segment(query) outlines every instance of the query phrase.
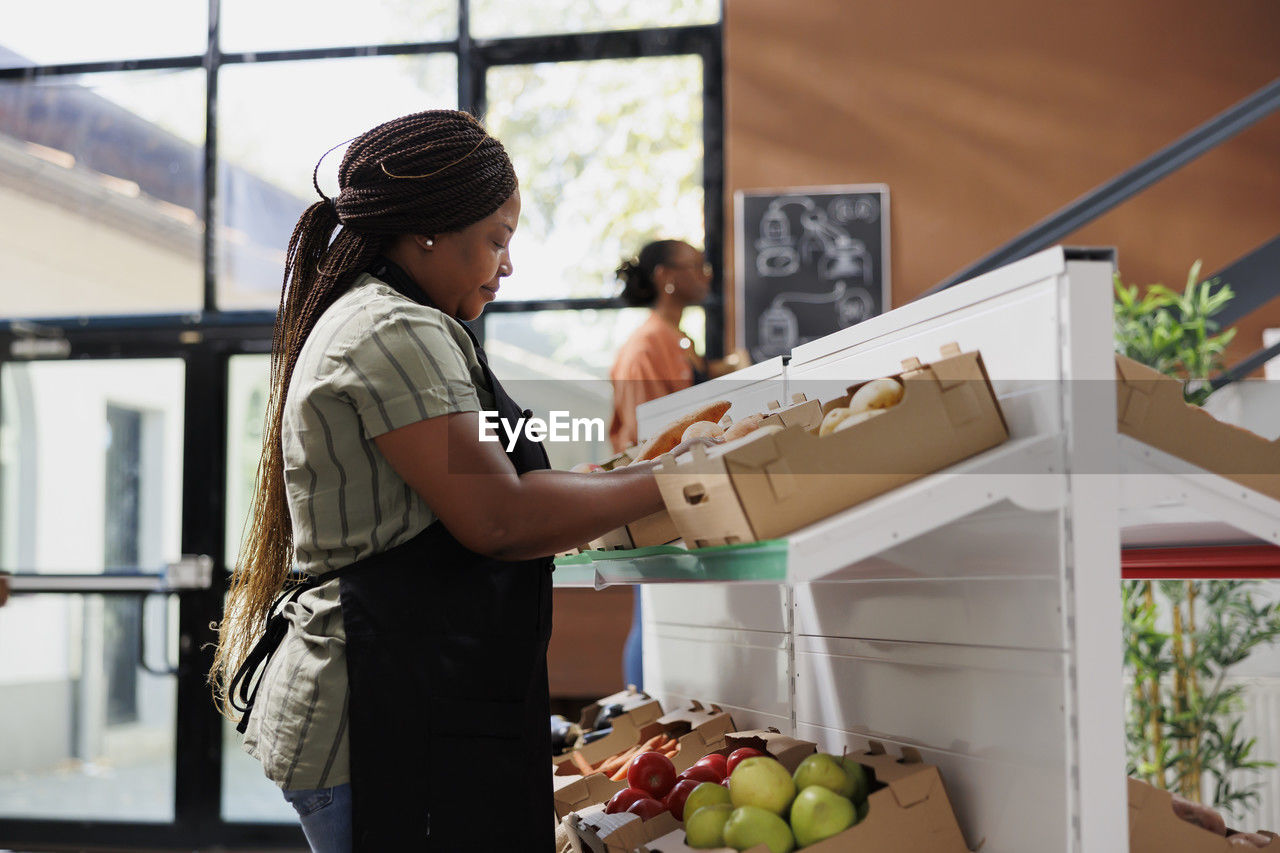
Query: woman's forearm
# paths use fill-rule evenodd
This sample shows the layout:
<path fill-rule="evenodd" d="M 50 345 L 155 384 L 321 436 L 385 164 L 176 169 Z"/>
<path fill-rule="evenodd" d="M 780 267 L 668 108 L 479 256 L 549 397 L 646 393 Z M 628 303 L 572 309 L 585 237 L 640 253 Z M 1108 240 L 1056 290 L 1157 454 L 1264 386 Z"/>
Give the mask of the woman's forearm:
<path fill-rule="evenodd" d="M 557 553 L 576 547 L 613 529 L 657 511 L 663 505 L 650 463 L 607 473 L 579 474 L 546 470 L 525 472 L 507 498 L 509 504 L 494 515 L 501 525 L 495 532 L 493 546 L 485 551 L 491 556 L 508 560 L 529 559 Z"/>

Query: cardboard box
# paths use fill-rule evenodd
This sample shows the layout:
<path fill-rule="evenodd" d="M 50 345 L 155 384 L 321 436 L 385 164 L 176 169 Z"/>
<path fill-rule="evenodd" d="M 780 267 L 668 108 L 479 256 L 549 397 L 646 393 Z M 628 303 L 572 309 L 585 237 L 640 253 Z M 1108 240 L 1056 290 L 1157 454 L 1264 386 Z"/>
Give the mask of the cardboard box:
<path fill-rule="evenodd" d="M 683 540 L 692 548 L 776 538 L 1006 441 L 1009 432 L 978 352 L 961 353 L 956 345 L 947 345 L 940 360 L 926 366 L 911 358 L 896 377 L 904 384 L 904 397 L 896 406 L 850 428 L 824 436 L 798 425 L 766 436 L 752 435 L 710 450 L 695 446 L 690 453 L 663 459 L 657 478 L 665 503 Z M 849 387 L 847 395 L 823 405 L 824 412 L 846 404 L 860 384 Z"/>
<path fill-rule="evenodd" d="M 683 772 L 708 753 L 722 750 L 726 744 L 726 734 L 735 728 L 730 715 L 715 705 L 704 705 L 695 701 L 645 725 L 635 739 L 622 748 L 598 758 L 588 758 L 593 764 L 661 734 L 676 738 L 679 747 L 672 761 L 677 773 Z M 562 818 L 574 812 L 581 812 L 589 806 L 606 803 L 616 792 L 628 786 L 625 781 L 614 782 L 600 772 L 582 776 L 572 762 L 562 762 L 558 757 L 553 769 L 553 795 L 557 817 Z M 584 747 L 584 759 L 590 755 L 585 752 L 593 744 Z"/>
<path fill-rule="evenodd" d="M 802 849 L 814 853 L 953 853 L 969 853 L 936 767 L 922 763 L 917 752 L 905 748 L 901 758 L 888 755 L 881 744 L 873 742 L 868 751 L 849 755 L 874 774 L 868 814 L 864 820 L 843 832 Z M 682 828 L 648 843 L 644 849 L 648 853 L 694 853 L 684 842 L 684 832 Z M 765 845 L 749 849 L 746 853 L 770 853 Z M 734 853 L 728 847 L 716 849 L 715 853 Z"/>
<path fill-rule="evenodd" d="M 748 730 L 729 733 L 725 738 L 725 747 L 722 751 L 726 756 L 739 748 L 751 748 L 756 749 L 777 760 L 792 774 L 804 759 L 817 751 L 816 743 L 801 740 L 782 734 L 775 728 L 758 730 Z"/>
<path fill-rule="evenodd" d="M 808 429 L 816 429 L 820 424 L 824 415 L 820 401 L 816 399 L 809 400 L 803 392 L 792 395 L 792 402 L 784 406 L 777 401 L 770 401 L 765 412 L 760 413 L 766 415 L 761 426 L 774 424 L 784 427 L 798 426 Z"/>
<path fill-rule="evenodd" d="M 658 720 L 658 728 L 641 733 L 650 737 L 660 733 L 677 739 L 678 749 L 672 761 L 678 775 L 703 757 L 713 752 L 722 751 L 728 743 L 727 738 L 734 729 L 734 724 L 730 714 L 714 704 L 704 705 L 697 701 L 691 701 L 688 705 L 666 714 Z"/>
<path fill-rule="evenodd" d="M 676 540 L 679 536 L 667 511 L 663 509 L 632 523 L 615 529 L 582 546 L 582 550 L 628 550 L 666 544 Z M 613 457 L 600 464 L 607 470 L 627 466 L 638 456 L 641 446 L 637 445 Z"/>
<path fill-rule="evenodd" d="M 1240 853 L 1251 849 L 1280 850 L 1280 845 L 1274 842 L 1262 848 L 1234 845 L 1226 838 L 1176 816 L 1172 808 L 1172 794 L 1130 777 L 1128 783 L 1130 853 Z M 1270 832 L 1257 833 L 1274 838 L 1280 837 Z"/>
<path fill-rule="evenodd" d="M 615 529 L 590 542 L 587 548 L 593 550 L 627 550 L 666 544 L 679 539 L 679 533 L 671 517 L 665 508 L 657 512 L 631 523 Z"/>
<path fill-rule="evenodd" d="M 679 829 L 680 823 L 668 812 L 664 812 L 645 822 L 632 813 L 605 814 L 603 805 L 596 805 L 577 814 L 568 816 L 564 820 L 569 829 L 571 841 L 579 853 L 632 853 L 654 839 Z"/>
<path fill-rule="evenodd" d="M 644 694 L 635 694 L 635 701 L 628 705 L 625 697 L 631 695 L 624 692 L 584 707 L 579 723 L 585 731 L 592 727 L 600 709 L 616 702 L 622 702 L 625 711 L 611 720 L 612 729 L 610 733 L 575 750 L 588 764 L 596 764 L 644 740 L 641 736 L 642 731 L 656 723 L 663 713 L 660 703 Z M 558 768 L 568 763 L 568 768 L 573 768 L 572 755 L 574 750 L 552 758 L 553 763 Z M 556 774 L 558 775 L 579 775 L 575 771 Z"/>
<path fill-rule="evenodd" d="M 1201 408 L 1184 402 L 1182 381 L 1165 375 L 1126 357 L 1116 355 L 1118 431 L 1163 451 L 1273 498 L 1280 498 L 1280 442 L 1273 442 L 1242 428 L 1219 421 Z"/>

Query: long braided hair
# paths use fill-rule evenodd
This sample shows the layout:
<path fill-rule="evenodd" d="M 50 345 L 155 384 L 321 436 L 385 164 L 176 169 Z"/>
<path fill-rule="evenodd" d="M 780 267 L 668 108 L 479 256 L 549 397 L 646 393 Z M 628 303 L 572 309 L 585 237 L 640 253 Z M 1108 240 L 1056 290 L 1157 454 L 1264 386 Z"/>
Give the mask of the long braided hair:
<path fill-rule="evenodd" d="M 301 349 L 320 317 L 398 236 L 408 234 L 434 235 L 463 229 L 496 211 L 516 190 L 515 172 L 502 144 L 487 134 L 476 119 L 465 112 L 434 110 L 401 117 L 378 126 L 351 141 L 338 170 L 339 194 L 331 200 L 319 188 L 317 163 L 312 182 L 321 198 L 302 213 L 288 245 L 281 299 L 275 323 L 270 368 L 270 395 L 266 409 L 264 439 L 252 503 L 230 589 L 210 678 L 219 707 L 226 716 L 235 718 L 227 694 L 230 682 L 266 624 L 272 602 L 285 585 L 294 559 L 292 528 L 284 484 L 282 425 L 285 398 Z"/>

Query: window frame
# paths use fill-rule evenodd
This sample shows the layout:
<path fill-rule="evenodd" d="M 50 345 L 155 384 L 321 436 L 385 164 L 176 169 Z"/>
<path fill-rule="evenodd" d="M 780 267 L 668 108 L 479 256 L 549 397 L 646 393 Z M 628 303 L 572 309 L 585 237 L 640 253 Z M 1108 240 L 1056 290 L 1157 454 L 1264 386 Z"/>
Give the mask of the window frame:
<path fill-rule="evenodd" d="M 216 712 L 204 677 L 212 662 L 208 625 L 219 618 L 228 580 L 225 530 L 227 425 L 230 357 L 271 351 L 274 311 L 223 311 L 218 306 L 218 79 L 222 66 L 306 60 L 443 53 L 456 54 L 459 109 L 485 114 L 487 70 L 493 67 L 551 62 L 696 55 L 702 59 L 704 245 L 713 269 L 712 295 L 705 306 L 707 356 L 723 356 L 724 335 L 723 262 L 724 230 L 723 1 L 718 22 L 709 24 L 479 39 L 471 37 L 469 0 L 458 0 L 458 36 L 453 40 L 253 52 L 222 52 L 219 47 L 219 0 L 209 0 L 209 27 L 205 54 L 0 68 L 0 82 L 33 82 L 45 78 L 106 73 L 204 68 L 206 73 L 203 222 L 203 310 L 194 314 L 59 316 L 0 320 L 0 363 L 32 360 L 14 346 L 38 337 L 60 342 L 54 359 L 181 358 L 185 375 L 181 552 L 209 555 L 215 564 L 211 588 L 179 591 L 179 640 L 175 732 L 174 820 L 170 823 L 0 818 L 0 847 L 49 844 L 173 847 L 304 847 L 298 825 L 231 821 L 222 819 L 222 719 Z M 570 298 L 495 302 L 485 313 L 506 313 L 623 308 L 621 299 Z M 483 336 L 483 317 L 475 330 Z"/>

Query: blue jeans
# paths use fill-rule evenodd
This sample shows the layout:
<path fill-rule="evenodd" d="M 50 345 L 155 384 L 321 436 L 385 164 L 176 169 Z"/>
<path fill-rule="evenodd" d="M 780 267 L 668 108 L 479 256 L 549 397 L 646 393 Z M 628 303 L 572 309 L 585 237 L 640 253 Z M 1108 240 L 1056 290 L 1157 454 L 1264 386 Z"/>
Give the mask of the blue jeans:
<path fill-rule="evenodd" d="M 329 788 L 288 790 L 283 791 L 283 795 L 299 814 L 304 833 L 313 853 L 351 853 L 353 843 L 351 787 L 349 783 Z"/>
<path fill-rule="evenodd" d="M 642 633 L 642 609 L 640 588 L 636 586 L 633 590 L 634 598 L 632 620 L 632 624 L 624 646 L 623 664 L 624 678 L 624 685 L 633 684 L 639 689 L 643 689 L 643 656 Z"/>

